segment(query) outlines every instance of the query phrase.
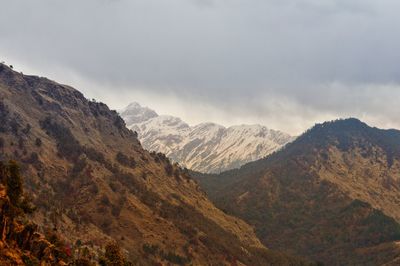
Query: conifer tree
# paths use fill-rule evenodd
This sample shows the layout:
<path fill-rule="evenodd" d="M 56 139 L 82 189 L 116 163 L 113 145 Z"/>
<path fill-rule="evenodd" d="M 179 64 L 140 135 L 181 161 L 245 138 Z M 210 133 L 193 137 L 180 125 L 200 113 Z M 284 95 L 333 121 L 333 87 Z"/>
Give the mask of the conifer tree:
<path fill-rule="evenodd" d="M 18 165 L 15 161 L 10 161 L 8 167 L 8 175 L 6 178 L 6 188 L 7 194 L 11 202 L 14 206 L 19 206 L 20 200 L 23 193 L 23 186 L 21 177 L 20 173 L 20 169 Z"/>

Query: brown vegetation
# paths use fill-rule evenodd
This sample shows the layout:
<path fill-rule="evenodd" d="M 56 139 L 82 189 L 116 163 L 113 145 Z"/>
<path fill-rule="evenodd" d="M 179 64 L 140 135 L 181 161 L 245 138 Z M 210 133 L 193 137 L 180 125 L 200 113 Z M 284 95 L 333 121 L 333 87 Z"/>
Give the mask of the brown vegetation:
<path fill-rule="evenodd" d="M 195 182 L 178 166 L 172 164 L 163 154 L 152 154 L 142 149 L 135 133 L 125 128 L 124 122 L 115 111 L 110 111 L 105 104 L 88 101 L 79 91 L 43 78 L 21 75 L 0 64 L 0 136 L 4 141 L 0 159 L 17 159 L 21 162 L 34 162 L 21 164 L 21 170 L 26 177 L 25 189 L 32 197 L 38 208 L 33 218 L 42 230 L 50 227 L 53 232 L 57 232 L 73 252 L 89 254 L 78 258 L 80 264 L 88 265 L 95 255 L 103 255 L 102 244 L 116 240 L 122 252 L 132 262 L 141 265 L 153 265 L 157 263 L 208 265 L 214 263 L 229 265 L 244 263 L 251 265 L 267 265 L 275 263 L 289 261 L 294 265 L 305 265 L 306 261 L 267 250 L 260 242 L 249 225 L 218 210 L 206 197 Z M 151 256 L 142 248 L 145 242 L 159 246 L 159 250 Z M 109 257 L 105 253 L 105 259 L 118 258 L 120 253 L 113 249 L 109 249 Z M 74 245 L 80 240 L 80 247 Z"/>
<path fill-rule="evenodd" d="M 306 256 L 329 265 L 377 265 L 388 263 L 400 254 L 399 249 L 393 249 L 392 256 L 380 256 L 374 250 L 384 244 L 390 247 L 400 239 L 400 185 L 400 132 L 393 130 L 381 130 L 369 127 L 356 119 L 350 119 L 330 122 L 315 126 L 284 149 L 262 160 L 247 165 L 238 170 L 232 171 L 216 176 L 197 177 L 217 205 L 231 214 L 237 215 L 256 227 L 257 234 L 266 245 L 274 249 L 289 251 L 294 254 Z M 359 250 L 369 250 L 360 254 Z"/>

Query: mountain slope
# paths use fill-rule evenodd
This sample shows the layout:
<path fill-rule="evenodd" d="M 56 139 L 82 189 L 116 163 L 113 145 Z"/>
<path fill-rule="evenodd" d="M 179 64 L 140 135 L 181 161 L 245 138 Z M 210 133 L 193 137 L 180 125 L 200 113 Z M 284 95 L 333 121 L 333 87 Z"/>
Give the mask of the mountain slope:
<path fill-rule="evenodd" d="M 231 214 L 237 215 L 256 227 L 256 231 L 263 243 L 273 248 L 289 251 L 318 260 L 328 265 L 381 265 L 395 260 L 399 257 L 400 231 L 399 219 L 400 181 L 400 132 L 395 130 L 382 130 L 370 127 L 355 119 L 347 119 L 317 125 L 280 151 L 262 160 L 245 165 L 239 170 L 229 171 L 220 175 L 197 176 L 203 187 L 218 206 Z"/>
<path fill-rule="evenodd" d="M 33 219 L 41 231 L 54 230 L 60 234 L 64 243 L 80 254 L 83 249 L 88 258 L 94 258 L 101 254 L 105 243 L 116 240 L 132 262 L 141 265 L 152 265 L 156 263 L 206 265 L 223 264 L 269 265 L 275 263 L 290 263 L 299 264 L 303 261 L 267 250 L 256 237 L 252 228 L 242 221 L 225 214 L 214 206 L 191 178 L 176 165 L 171 164 L 163 154 L 150 153 L 142 148 L 135 134 L 126 128 L 124 122 L 115 111 L 110 111 L 105 104 L 88 101 L 81 93 L 70 87 L 39 77 L 22 75 L 0 64 L 0 161 L 12 159 L 21 162 L 26 188 L 38 209 Z"/>
<path fill-rule="evenodd" d="M 23 190 L 21 179 L 18 166 L 15 162 L 6 163 L 0 162 L 0 232 L 2 232 L 0 239 L 0 265 L 66 265 L 64 260 L 65 254 L 60 246 L 57 247 L 55 235 L 48 239 L 43 235 L 37 232 L 37 226 L 26 219 L 26 215 L 35 211 L 31 204 L 27 203 Z"/>
<path fill-rule="evenodd" d="M 149 150 L 164 153 L 174 161 L 189 169 L 206 173 L 218 173 L 227 170 L 237 168 L 248 162 L 262 158 L 277 150 L 294 139 L 290 136 L 282 132 L 268 129 L 260 125 L 243 125 L 226 128 L 220 125 L 211 123 L 204 123 L 191 127 L 180 119 L 175 117 L 163 115 L 159 116 L 153 111 L 146 107 L 142 107 L 136 103 L 132 103 L 120 112 L 122 117 L 126 122 L 128 127 L 138 132 L 139 139 L 144 147 Z"/>

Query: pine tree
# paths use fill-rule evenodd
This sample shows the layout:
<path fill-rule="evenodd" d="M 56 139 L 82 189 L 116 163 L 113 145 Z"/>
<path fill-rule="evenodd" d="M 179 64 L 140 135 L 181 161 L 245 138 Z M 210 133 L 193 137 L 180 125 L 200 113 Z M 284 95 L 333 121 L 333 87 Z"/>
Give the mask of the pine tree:
<path fill-rule="evenodd" d="M 8 167 L 8 174 L 6 178 L 6 188 L 7 194 L 11 202 L 14 206 L 19 206 L 20 201 L 21 197 L 23 194 L 23 188 L 22 179 L 20 173 L 20 169 L 18 165 L 15 161 L 10 161 Z"/>

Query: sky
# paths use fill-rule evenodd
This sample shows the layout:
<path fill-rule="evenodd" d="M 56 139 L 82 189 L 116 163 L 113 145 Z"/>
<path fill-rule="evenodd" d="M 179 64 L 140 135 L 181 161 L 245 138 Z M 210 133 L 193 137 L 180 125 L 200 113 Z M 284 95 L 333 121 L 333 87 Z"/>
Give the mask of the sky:
<path fill-rule="evenodd" d="M 136 101 L 161 113 L 178 116 L 190 124 L 214 122 L 226 125 L 258 123 L 296 135 L 318 122 L 339 118 L 356 117 L 374 126 L 385 128 L 400 128 L 400 15 L 400 1 L 395 0 L 131 0 L 0 0 L 0 60 L 27 74 L 45 76 L 62 83 L 72 85 L 88 97 L 104 102 L 114 109 L 121 109 L 131 102 Z"/>

